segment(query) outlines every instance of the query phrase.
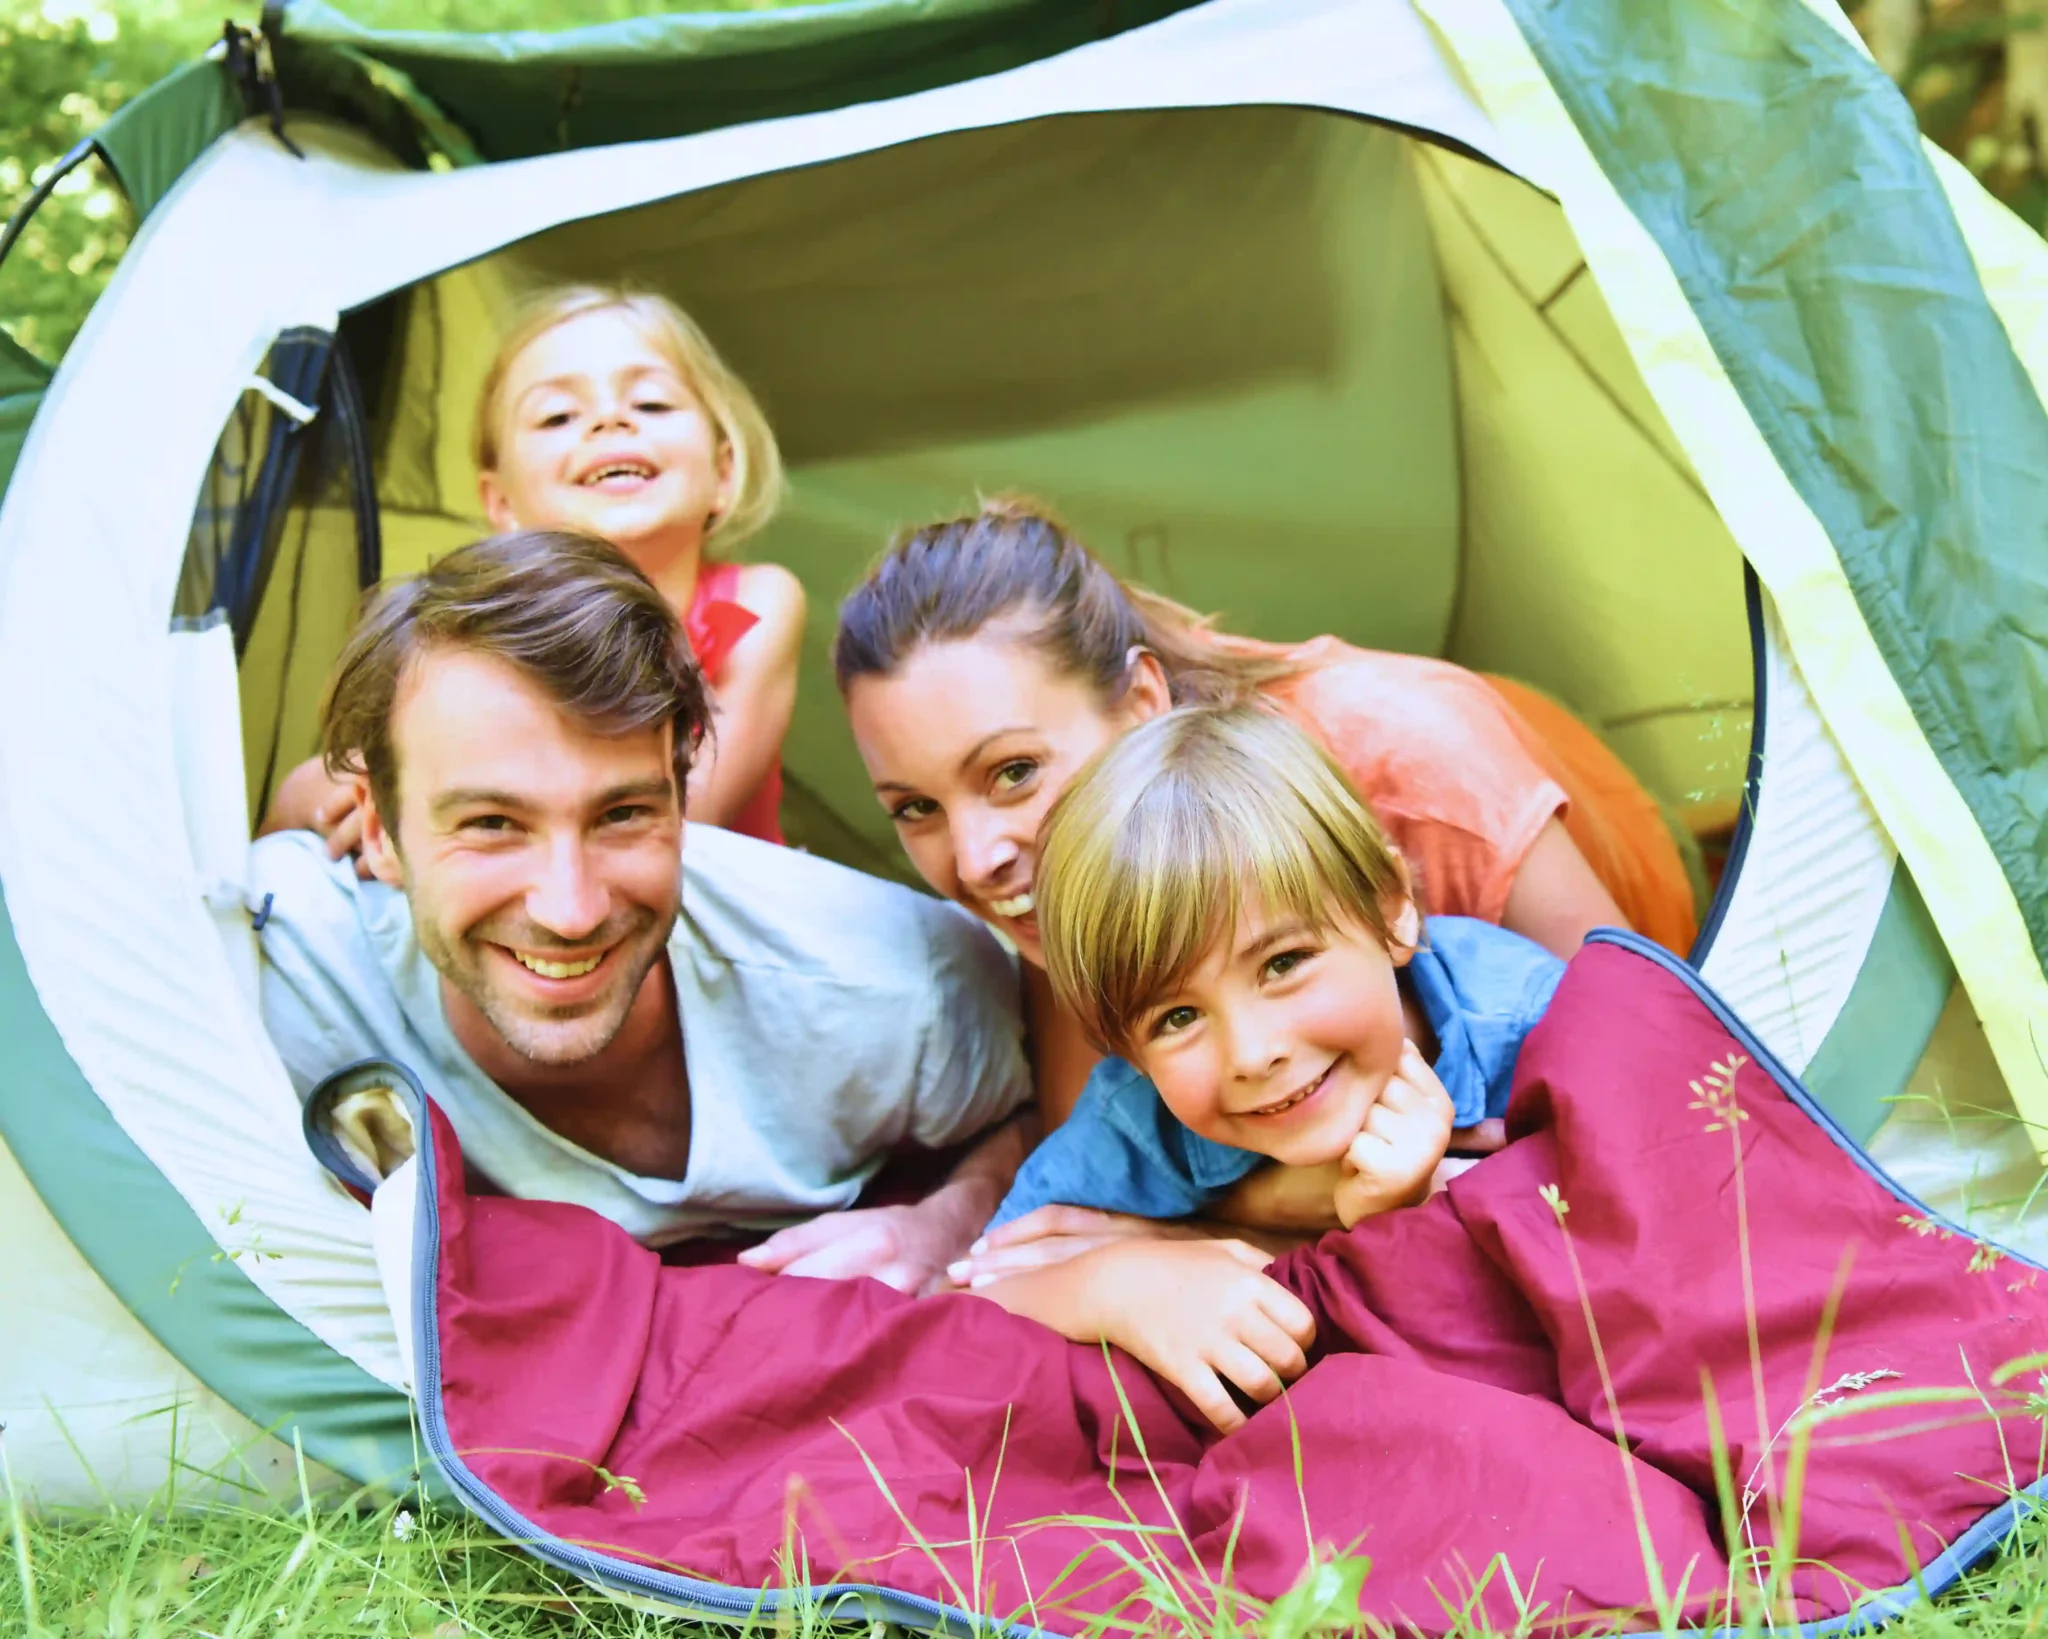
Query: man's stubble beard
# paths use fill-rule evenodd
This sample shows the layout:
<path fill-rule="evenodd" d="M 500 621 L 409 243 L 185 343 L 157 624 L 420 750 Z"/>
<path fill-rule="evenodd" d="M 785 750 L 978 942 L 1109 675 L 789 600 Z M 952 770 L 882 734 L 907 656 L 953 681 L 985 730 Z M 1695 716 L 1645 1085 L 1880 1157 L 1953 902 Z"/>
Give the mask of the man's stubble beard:
<path fill-rule="evenodd" d="M 450 943 L 438 929 L 416 921 L 415 933 L 422 952 L 443 979 L 473 1006 L 502 1041 L 518 1056 L 540 1068 L 569 1068 L 596 1058 L 617 1038 L 649 973 L 665 951 L 668 927 L 653 938 L 655 917 L 647 912 L 632 940 L 620 941 L 607 961 L 620 961 L 622 946 L 644 938 L 645 946 L 634 954 L 625 981 L 584 1007 L 554 1015 L 510 1004 L 486 977 L 485 962 L 468 936 Z"/>

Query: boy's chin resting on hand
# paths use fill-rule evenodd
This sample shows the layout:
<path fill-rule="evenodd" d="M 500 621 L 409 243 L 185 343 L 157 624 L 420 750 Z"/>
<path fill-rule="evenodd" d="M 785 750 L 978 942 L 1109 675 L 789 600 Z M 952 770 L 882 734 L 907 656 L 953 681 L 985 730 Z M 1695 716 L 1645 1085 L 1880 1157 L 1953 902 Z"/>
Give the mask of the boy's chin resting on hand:
<path fill-rule="evenodd" d="M 1318 1165 L 1268 1164 L 1233 1187 L 1212 1209 L 1219 1218 L 1247 1229 L 1312 1234 L 1350 1227 L 1370 1216 L 1423 1201 L 1463 1166 L 1445 1160 L 1455 1138 L 1453 1102 L 1415 1044 L 1404 1042 L 1397 1069 L 1366 1112 L 1363 1123 L 1340 1157 Z"/>
<path fill-rule="evenodd" d="M 1368 1216 L 1421 1202 L 1433 1191 L 1435 1175 L 1448 1150 L 1454 1119 L 1453 1102 L 1413 1040 L 1403 1041 L 1398 1067 L 1366 1114 L 1365 1122 L 1340 1161 L 1342 1175 L 1334 1194 L 1334 1213 L 1347 1230 Z"/>

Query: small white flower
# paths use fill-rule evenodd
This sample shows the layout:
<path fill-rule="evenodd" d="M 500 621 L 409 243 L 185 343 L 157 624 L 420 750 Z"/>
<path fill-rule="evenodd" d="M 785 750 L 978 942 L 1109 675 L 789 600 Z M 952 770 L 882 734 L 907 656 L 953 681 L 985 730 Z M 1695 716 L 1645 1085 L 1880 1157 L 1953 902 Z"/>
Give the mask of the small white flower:
<path fill-rule="evenodd" d="M 409 1511 L 401 1509 L 394 1517 L 392 1525 L 392 1534 L 397 1540 L 404 1541 L 409 1540 L 416 1530 L 416 1522 Z"/>

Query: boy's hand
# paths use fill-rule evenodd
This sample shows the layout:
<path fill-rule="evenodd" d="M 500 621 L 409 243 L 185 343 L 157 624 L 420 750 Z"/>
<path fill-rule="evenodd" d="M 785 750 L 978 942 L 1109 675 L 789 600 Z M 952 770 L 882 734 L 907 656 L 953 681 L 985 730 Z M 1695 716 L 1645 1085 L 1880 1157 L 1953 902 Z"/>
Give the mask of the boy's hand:
<path fill-rule="evenodd" d="M 1350 1145 L 1342 1163 L 1344 1176 L 1337 1186 L 1335 1204 L 1340 1222 L 1348 1229 L 1366 1217 L 1423 1200 L 1429 1192 L 1432 1178 L 1448 1147 L 1455 1113 L 1450 1097 L 1414 1043 L 1405 1043 L 1399 1065 L 1367 1116 L 1364 1127 Z"/>
<path fill-rule="evenodd" d="M 1262 1272 L 1271 1257 L 1240 1241 L 1121 1239 L 1097 1247 L 1063 1263 L 997 1282 L 976 1292 L 1077 1340 L 1115 1343 L 1183 1392 L 1205 1418 L 1225 1434 L 1243 1425 L 1245 1416 L 1224 1385 L 1227 1381 L 1263 1405 L 1306 1369 L 1305 1349 L 1315 1340 L 1314 1318 L 1298 1299 Z"/>
<path fill-rule="evenodd" d="M 1243 1426 L 1245 1415 L 1224 1386 L 1227 1380 L 1260 1405 L 1269 1402 L 1306 1369 L 1305 1349 L 1315 1340 L 1314 1320 L 1304 1304 L 1262 1272 L 1272 1257 L 1236 1239 L 1209 1241 L 1129 1241 L 1107 1246 L 1087 1257 L 1102 1260 L 1098 1273 L 1104 1336 L 1177 1387 L 1221 1433 Z"/>

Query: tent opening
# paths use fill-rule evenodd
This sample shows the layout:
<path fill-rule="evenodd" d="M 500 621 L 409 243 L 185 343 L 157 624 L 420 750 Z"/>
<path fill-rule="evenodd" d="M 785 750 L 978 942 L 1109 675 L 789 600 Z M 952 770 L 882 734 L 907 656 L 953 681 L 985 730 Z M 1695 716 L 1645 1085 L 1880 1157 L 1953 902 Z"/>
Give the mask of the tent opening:
<path fill-rule="evenodd" d="M 764 403 L 790 465 L 791 496 L 775 523 L 741 549 L 795 570 L 811 601 L 797 711 L 785 748 L 785 830 L 797 845 L 917 886 L 862 772 L 829 677 L 836 604 L 894 532 L 1010 490 L 1049 501 L 1114 568 L 1258 637 L 1295 641 L 1328 632 L 1359 645 L 1440 656 L 1543 689 L 1599 732 L 1649 789 L 1710 872 L 1739 850 L 1707 926 L 1742 925 L 1707 961 L 1712 978 L 1862 1140 L 1888 1125 L 1914 1156 L 1932 1153 L 1920 1122 L 1952 1135 L 1923 1190 L 1998 1174 L 2022 1200 L 2040 1175 L 2017 1122 L 1995 1118 L 1956 1141 L 1954 1092 L 1998 1107 L 2008 1098 L 1918 898 L 1771 636 L 1766 599 L 1748 604 L 1742 556 L 1643 382 L 1560 208 L 1518 177 L 1406 130 L 1307 108 L 1231 107 L 1067 115 L 937 136 L 570 221 L 394 292 L 345 315 L 336 352 L 359 383 L 363 451 L 314 458 L 267 534 L 239 674 L 251 818 L 283 772 L 315 749 L 317 700 L 368 566 L 399 575 L 486 531 L 471 448 L 474 404 L 509 311 L 533 290 L 580 280 L 659 290 L 691 312 Z M 1775 832 L 1746 864 L 1755 690 L 1776 664 Z M 1850 835 L 1863 838 L 1862 884 L 1814 891 L 1810 849 L 1840 856 Z M 367 463 L 375 496 L 374 545 L 352 502 L 351 473 Z M 1876 1016 L 1888 1021 L 1881 1053 L 1845 1047 Z"/>
<path fill-rule="evenodd" d="M 1330 633 L 1364 646 L 1438 655 L 1542 687 L 1603 733 L 1654 794 L 1712 843 L 1733 828 L 1747 760 L 1751 661 L 1740 557 L 1643 388 L 1557 206 L 1514 177 L 1398 130 L 1312 109 L 1237 107 L 1067 116 L 936 137 L 813 167 L 760 176 L 557 227 L 360 309 L 342 327 L 368 402 L 385 573 L 402 573 L 485 531 L 470 448 L 473 405 L 508 307 L 536 287 L 582 279 L 662 290 L 692 313 L 765 403 L 792 471 L 790 503 L 745 551 L 793 568 L 811 596 L 800 700 L 786 750 L 789 833 L 817 851 L 898 878 L 908 871 L 863 778 L 829 681 L 828 647 L 836 603 L 894 531 L 1011 489 L 1049 500 L 1119 572 L 1220 616 L 1228 629 L 1280 640 Z M 311 751 L 317 684 L 345 629 L 326 591 L 293 609 L 288 588 L 349 572 L 346 516 L 299 530 L 332 534 L 320 570 L 272 578 L 242 670 L 245 724 L 280 724 L 281 767 Z"/>

